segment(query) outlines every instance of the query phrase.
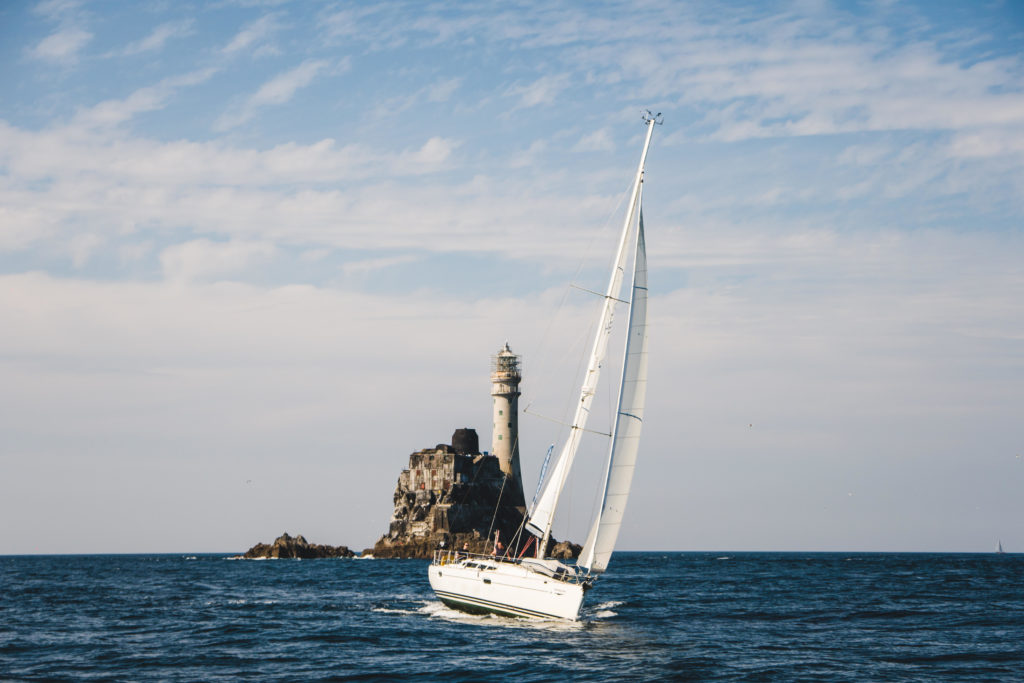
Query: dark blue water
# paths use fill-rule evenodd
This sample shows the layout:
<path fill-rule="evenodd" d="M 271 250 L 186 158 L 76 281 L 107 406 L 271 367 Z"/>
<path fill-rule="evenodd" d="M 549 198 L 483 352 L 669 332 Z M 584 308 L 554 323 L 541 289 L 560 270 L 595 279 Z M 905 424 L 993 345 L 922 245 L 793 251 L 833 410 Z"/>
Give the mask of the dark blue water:
<path fill-rule="evenodd" d="M 446 680 L 778 680 L 783 681 L 916 680 L 1024 680 L 1024 555 L 620 553 L 589 595 L 579 624 L 545 623 L 463 615 L 440 606 L 428 589 L 425 561 L 397 560 L 232 561 L 220 556 L 29 556 L 0 558 L 0 679 L 99 680 Z"/>

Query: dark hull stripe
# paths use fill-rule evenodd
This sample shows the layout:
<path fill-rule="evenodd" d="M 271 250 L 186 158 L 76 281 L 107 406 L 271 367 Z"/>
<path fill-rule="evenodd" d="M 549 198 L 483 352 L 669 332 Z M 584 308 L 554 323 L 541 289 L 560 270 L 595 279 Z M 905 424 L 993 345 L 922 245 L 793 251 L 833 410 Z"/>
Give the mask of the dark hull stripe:
<path fill-rule="evenodd" d="M 463 611 L 474 612 L 496 613 L 509 616 L 518 616 L 565 619 L 564 617 L 513 606 L 503 603 L 446 592 L 435 589 L 435 593 L 444 604 Z"/>

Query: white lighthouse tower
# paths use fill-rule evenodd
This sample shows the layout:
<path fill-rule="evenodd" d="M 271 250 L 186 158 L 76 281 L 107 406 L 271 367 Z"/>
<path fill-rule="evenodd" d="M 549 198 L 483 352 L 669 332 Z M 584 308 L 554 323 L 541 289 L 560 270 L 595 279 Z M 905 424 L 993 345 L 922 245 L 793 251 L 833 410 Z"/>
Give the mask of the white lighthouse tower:
<path fill-rule="evenodd" d="M 520 395 L 519 384 L 522 378 L 520 364 L 520 356 L 513 353 L 507 342 L 492 359 L 492 371 L 493 423 L 492 452 L 499 460 L 500 468 L 510 479 L 513 505 L 525 505 L 522 487 L 522 482 L 519 459 L 518 422 L 518 399 Z"/>

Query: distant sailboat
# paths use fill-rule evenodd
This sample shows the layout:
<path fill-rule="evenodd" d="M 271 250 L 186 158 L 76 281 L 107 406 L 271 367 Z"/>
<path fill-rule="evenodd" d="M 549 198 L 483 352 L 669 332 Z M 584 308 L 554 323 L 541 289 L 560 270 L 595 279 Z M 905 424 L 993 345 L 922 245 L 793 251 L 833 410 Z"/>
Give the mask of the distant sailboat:
<path fill-rule="evenodd" d="M 645 161 L 657 117 L 649 114 L 644 117 L 647 128 L 642 154 L 598 324 L 571 429 L 546 485 L 531 507 L 523 527 L 533 536 L 518 557 L 503 556 L 496 550 L 492 556 L 478 556 L 439 550 L 428 570 L 429 583 L 443 604 L 468 612 L 488 612 L 506 615 L 577 620 L 584 595 L 606 568 L 614 548 L 626 506 L 637 457 L 644 411 L 647 371 L 647 271 L 641 195 Z M 576 566 L 542 556 L 549 542 L 555 512 L 583 434 L 609 342 L 614 309 L 619 303 L 628 306 L 628 330 L 619 380 L 618 404 L 600 506 Z M 628 268 L 628 252 L 633 251 L 632 284 L 628 302 L 619 297 Z M 523 557 L 526 548 L 536 542 L 537 557 Z"/>
<path fill-rule="evenodd" d="M 998 554 L 1005 554 L 1003 547 L 1001 543 L 1001 540 L 997 540 L 997 544 L 996 551 L 994 551 Z"/>

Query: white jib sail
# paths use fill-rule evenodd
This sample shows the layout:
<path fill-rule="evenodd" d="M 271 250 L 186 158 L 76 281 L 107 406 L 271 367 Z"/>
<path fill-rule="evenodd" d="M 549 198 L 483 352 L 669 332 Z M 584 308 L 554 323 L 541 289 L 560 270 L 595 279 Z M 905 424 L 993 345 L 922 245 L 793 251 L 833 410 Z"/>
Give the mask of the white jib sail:
<path fill-rule="evenodd" d="M 643 423 L 647 377 L 647 269 L 642 212 L 641 208 L 638 227 L 629 325 L 616 420 L 609 455 L 606 480 L 600 509 L 580 556 L 580 565 L 596 574 L 606 569 L 617 539 L 626 507 L 639 450 L 639 441 Z"/>
<path fill-rule="evenodd" d="M 569 435 L 541 496 L 526 523 L 527 529 L 543 538 L 538 547 L 542 552 L 550 534 L 558 501 L 574 459 L 587 421 L 600 374 L 601 365 L 605 356 L 612 326 L 614 307 L 618 302 L 628 254 L 629 240 L 638 202 L 646 157 L 655 123 L 652 118 L 648 123 L 648 129 L 627 212 L 622 231 L 615 262 L 606 292 L 590 357 Z"/>

